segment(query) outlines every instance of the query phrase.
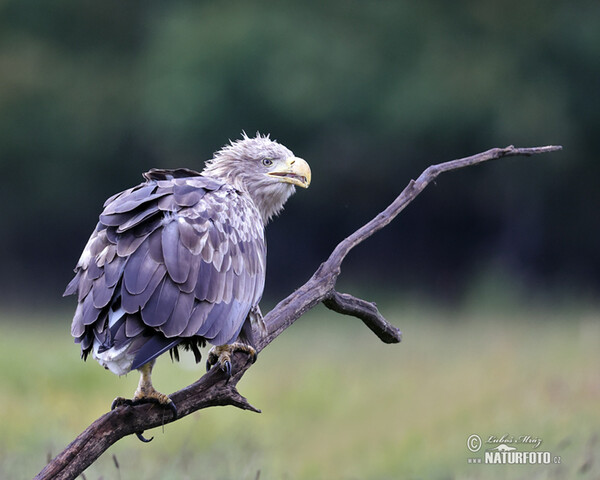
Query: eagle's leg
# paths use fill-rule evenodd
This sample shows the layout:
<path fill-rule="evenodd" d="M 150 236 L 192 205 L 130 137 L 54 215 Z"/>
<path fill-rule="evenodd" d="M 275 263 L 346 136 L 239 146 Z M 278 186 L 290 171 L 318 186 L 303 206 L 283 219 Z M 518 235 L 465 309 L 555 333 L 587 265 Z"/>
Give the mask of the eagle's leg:
<path fill-rule="evenodd" d="M 217 346 L 213 346 L 208 353 L 206 365 L 207 372 L 214 365 L 218 363 L 222 371 L 225 372 L 228 377 L 230 377 L 232 372 L 231 357 L 235 351 L 239 351 L 247 353 L 252 358 L 252 362 L 255 362 L 257 357 L 257 352 L 252 346 L 239 342 L 233 342 L 235 343 Z"/>
<path fill-rule="evenodd" d="M 152 360 L 142 366 L 139 370 L 141 375 L 138 386 L 132 399 L 126 399 L 122 397 L 117 397 L 113 402 L 111 408 L 112 409 L 122 405 L 136 405 L 144 403 L 156 403 L 169 408 L 173 414 L 175 419 L 177 416 L 177 410 L 175 405 L 171 399 L 166 395 L 157 391 L 153 386 L 151 380 L 151 374 L 155 360 Z"/>

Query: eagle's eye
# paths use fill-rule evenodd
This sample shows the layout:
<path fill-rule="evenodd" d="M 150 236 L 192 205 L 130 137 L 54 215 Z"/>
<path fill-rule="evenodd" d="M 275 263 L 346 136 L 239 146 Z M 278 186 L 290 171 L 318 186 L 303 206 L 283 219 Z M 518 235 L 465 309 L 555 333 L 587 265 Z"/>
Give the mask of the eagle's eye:
<path fill-rule="evenodd" d="M 272 165 L 273 164 L 273 160 L 272 159 L 267 157 L 262 159 L 262 163 L 263 165 L 268 167 Z"/>

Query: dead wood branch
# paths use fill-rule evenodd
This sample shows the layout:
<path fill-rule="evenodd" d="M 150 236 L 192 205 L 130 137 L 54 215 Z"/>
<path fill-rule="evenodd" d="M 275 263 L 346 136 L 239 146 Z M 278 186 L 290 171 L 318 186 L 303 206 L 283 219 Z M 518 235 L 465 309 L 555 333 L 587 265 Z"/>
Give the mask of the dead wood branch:
<path fill-rule="evenodd" d="M 385 343 L 398 343 L 401 339 L 401 332 L 382 316 L 375 305 L 347 294 L 338 293 L 335 289 L 337 279 L 341 271 L 341 265 L 350 250 L 387 225 L 432 181 L 442 173 L 509 156 L 528 156 L 560 150 L 561 146 L 551 146 L 528 148 L 517 148 L 511 146 L 504 148 L 496 148 L 468 157 L 430 166 L 415 180 L 411 180 L 407 186 L 389 206 L 369 222 L 339 243 L 328 258 L 307 282 L 279 303 L 264 319 L 268 333 L 258 341 L 257 350 L 261 351 L 306 312 L 321 302 L 333 311 L 359 318 Z M 113 444 L 125 436 L 172 422 L 170 411 L 151 404 L 119 407 L 105 414 L 95 421 L 58 455 L 36 476 L 35 480 L 58 479 L 74 479 L 79 475 Z M 236 385 L 250 366 L 247 356 L 236 352 L 234 359 L 234 371 L 229 383 L 219 369 L 214 368 L 191 385 L 170 395 L 178 410 L 178 420 L 200 409 L 216 406 L 232 405 L 242 409 L 258 412 L 237 390 Z"/>

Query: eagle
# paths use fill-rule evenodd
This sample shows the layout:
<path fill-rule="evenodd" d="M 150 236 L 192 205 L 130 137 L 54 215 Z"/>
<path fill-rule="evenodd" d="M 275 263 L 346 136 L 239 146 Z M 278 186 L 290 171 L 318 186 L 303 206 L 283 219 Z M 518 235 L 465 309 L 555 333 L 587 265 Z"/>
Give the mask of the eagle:
<path fill-rule="evenodd" d="M 103 367 L 120 376 L 137 369 L 141 373 L 138 387 L 132 399 L 116 398 L 112 406 L 153 402 L 166 406 L 177 416 L 177 409 L 170 398 L 154 389 L 151 379 L 151 372 L 157 357 L 168 351 L 175 360 L 179 359 L 178 347 L 194 352 L 196 363 L 201 360 L 200 348 L 209 343 L 213 345 L 207 356 L 207 370 L 218 364 L 229 379 L 232 371 L 232 352 L 243 351 L 256 360 L 252 328 L 255 323 L 264 330 L 259 304 L 265 285 L 266 260 L 265 225 L 280 212 L 296 186 L 307 188 L 311 180 L 311 171 L 307 162 L 267 135 L 246 136 L 245 132 L 240 140 L 230 142 L 214 154 L 201 173 L 190 169 L 153 169 L 143 174 L 145 182 L 109 197 L 75 268 L 75 275 L 63 295 L 77 295 L 77 307 L 72 321 L 71 332 L 84 360 L 90 355 Z"/>

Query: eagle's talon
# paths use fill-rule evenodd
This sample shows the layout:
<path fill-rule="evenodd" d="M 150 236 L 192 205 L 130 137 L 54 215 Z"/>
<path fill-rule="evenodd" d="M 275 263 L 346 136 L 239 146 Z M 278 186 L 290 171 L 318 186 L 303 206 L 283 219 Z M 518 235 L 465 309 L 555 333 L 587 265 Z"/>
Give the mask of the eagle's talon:
<path fill-rule="evenodd" d="M 143 443 L 147 443 L 151 442 L 154 438 L 155 437 L 150 437 L 152 438 L 148 439 L 143 436 L 143 432 L 135 432 L 135 434 L 139 440 L 143 442 Z"/>
<path fill-rule="evenodd" d="M 111 404 L 111 411 L 122 406 L 134 406 L 146 403 L 154 403 L 169 408 L 173 415 L 173 420 L 177 419 L 178 414 L 177 409 L 173 401 L 165 395 L 164 397 L 168 398 L 168 403 L 164 403 L 159 397 L 134 397 L 133 399 L 129 399 L 122 397 L 116 397 Z M 152 441 L 154 437 L 148 439 L 143 436 L 143 432 L 134 432 L 138 439 L 144 443 L 148 443 Z"/>
<path fill-rule="evenodd" d="M 124 406 L 129 406 L 133 405 L 133 401 L 131 399 L 127 399 L 123 397 L 116 397 L 111 404 L 111 408 L 110 406 L 111 411 L 114 410 L 119 407 Z"/>
<path fill-rule="evenodd" d="M 221 366 L 221 370 L 226 374 L 228 378 L 231 377 L 232 371 L 232 366 L 230 361 L 228 360 L 226 360 Z"/>
<path fill-rule="evenodd" d="M 173 415 L 173 420 L 176 420 L 178 417 L 178 413 L 177 408 L 172 400 L 167 404 L 167 406 L 172 413 Z"/>
<path fill-rule="evenodd" d="M 219 357 L 213 353 L 211 348 L 211 350 L 208 355 L 208 357 L 206 363 L 206 370 L 207 372 L 216 364 L 219 359 Z"/>
<path fill-rule="evenodd" d="M 148 403 L 153 403 L 163 407 L 168 408 L 172 412 L 174 421 L 178 416 L 178 412 L 176 407 L 173 401 L 167 396 L 156 392 L 161 397 L 141 397 L 135 398 L 131 400 L 126 400 L 126 404 L 134 406 L 143 404 Z M 168 398 L 168 402 L 164 400 Z"/>
<path fill-rule="evenodd" d="M 257 352 L 252 346 L 238 342 L 235 343 L 215 346 L 210 349 L 206 364 L 207 370 L 208 372 L 213 365 L 219 364 L 220 368 L 226 375 L 228 379 L 231 377 L 233 368 L 231 358 L 236 351 L 246 352 L 250 357 L 253 364 L 257 358 Z"/>
<path fill-rule="evenodd" d="M 135 406 L 147 403 L 153 403 L 168 408 L 172 412 L 174 421 L 178 417 L 178 413 L 177 408 L 174 403 L 169 397 L 165 395 L 169 402 L 166 402 L 160 398 L 154 397 L 139 397 L 131 399 L 127 399 L 122 397 L 118 397 L 114 399 L 111 405 L 111 410 L 115 409 L 122 406 Z"/>

